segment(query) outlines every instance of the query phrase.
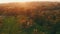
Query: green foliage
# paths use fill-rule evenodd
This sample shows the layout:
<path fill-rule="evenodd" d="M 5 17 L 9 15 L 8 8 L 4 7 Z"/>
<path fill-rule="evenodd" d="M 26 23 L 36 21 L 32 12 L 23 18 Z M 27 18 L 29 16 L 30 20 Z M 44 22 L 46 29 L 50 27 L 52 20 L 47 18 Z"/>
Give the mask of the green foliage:
<path fill-rule="evenodd" d="M 3 25 L 1 34 L 3 33 L 6 34 L 14 34 L 12 33 L 17 32 L 18 28 L 18 23 L 17 25 L 15 17 L 11 16 L 13 17 L 4 17 L 3 21 Z"/>
<path fill-rule="evenodd" d="M 22 17 L 22 16 L 19 16 L 19 18 L 14 16 L 5 16 L 5 17 L 3 17 L 3 26 L 1 27 L 1 29 L 0 29 L 0 34 L 35 34 L 36 33 L 36 34 L 50 34 L 52 30 L 52 28 L 56 27 L 57 24 L 57 28 L 59 26 L 59 23 L 60 21 L 59 20 L 56 20 L 56 24 L 53 24 L 53 23 L 55 23 L 54 21 L 50 21 L 50 20 L 48 21 L 48 20 L 46 20 L 45 16 L 41 18 L 41 21 L 43 21 L 41 22 L 44 25 L 40 26 L 40 24 L 37 24 L 37 22 L 34 22 L 34 24 L 31 27 L 28 28 L 22 28 L 23 27 L 22 24 L 20 22 L 17 22 L 19 20 L 21 21 L 22 18 L 24 18 L 24 16 Z M 56 31 L 57 32 L 57 34 L 59 34 L 60 31 Z M 47 24 L 48 22 L 51 23 L 50 25 L 49 24 Z M 36 21 L 40 21 L 40 20 L 36 20 Z M 27 17 L 25 17 L 27 19 Z M 50 28 L 48 28 L 49 26 Z M 58 29 L 59 30 L 59 28 Z M 43 23 L 42 22 L 43 22 Z M 52 23 L 51 22 L 52 22 Z M 53 25 L 52 24 L 53 24 Z M 51 25 L 52 25 L 52 26 Z"/>

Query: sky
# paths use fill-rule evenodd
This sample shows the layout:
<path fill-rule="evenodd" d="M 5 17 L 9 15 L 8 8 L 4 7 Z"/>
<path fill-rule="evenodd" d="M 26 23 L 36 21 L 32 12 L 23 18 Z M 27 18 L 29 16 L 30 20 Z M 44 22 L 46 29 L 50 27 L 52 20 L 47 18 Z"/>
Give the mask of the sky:
<path fill-rule="evenodd" d="M 60 0 L 0 0 L 0 3 L 4 3 L 15 2 L 27 2 L 38 1 L 44 1 L 55 2 L 60 2 Z"/>

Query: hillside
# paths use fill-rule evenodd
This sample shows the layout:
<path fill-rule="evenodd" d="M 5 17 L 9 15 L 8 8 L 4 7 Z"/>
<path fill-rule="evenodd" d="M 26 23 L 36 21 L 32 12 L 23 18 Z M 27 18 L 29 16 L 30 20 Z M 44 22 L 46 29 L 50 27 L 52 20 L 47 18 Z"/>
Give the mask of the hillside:
<path fill-rule="evenodd" d="M 1 15 L 5 14 L 3 15 L 7 14 L 11 14 L 12 13 L 20 15 L 18 14 L 22 12 L 23 12 L 26 13 L 30 11 L 31 12 L 33 12 L 35 9 L 37 12 L 41 11 L 45 11 L 50 10 L 48 11 L 53 10 L 59 10 L 60 8 L 60 3 L 58 2 L 29 2 L 21 3 L 18 2 L 14 3 L 8 3 L 0 4 L 0 11 Z M 22 13 L 22 14 L 23 14 L 24 13 Z"/>
<path fill-rule="evenodd" d="M 0 34 L 60 34 L 60 2 L 27 2 L 23 3 L 21 2 L 17 2 L 15 3 L 1 3 L 0 6 Z"/>

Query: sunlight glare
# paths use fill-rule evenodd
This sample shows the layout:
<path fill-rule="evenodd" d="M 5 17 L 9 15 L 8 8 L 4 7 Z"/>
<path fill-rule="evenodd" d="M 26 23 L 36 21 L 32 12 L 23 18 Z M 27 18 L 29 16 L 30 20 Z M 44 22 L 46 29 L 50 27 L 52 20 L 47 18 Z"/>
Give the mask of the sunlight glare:
<path fill-rule="evenodd" d="M 0 3 L 4 3 L 15 2 L 27 2 L 38 1 L 49 1 L 56 2 L 60 2 L 60 0 L 0 0 Z"/>

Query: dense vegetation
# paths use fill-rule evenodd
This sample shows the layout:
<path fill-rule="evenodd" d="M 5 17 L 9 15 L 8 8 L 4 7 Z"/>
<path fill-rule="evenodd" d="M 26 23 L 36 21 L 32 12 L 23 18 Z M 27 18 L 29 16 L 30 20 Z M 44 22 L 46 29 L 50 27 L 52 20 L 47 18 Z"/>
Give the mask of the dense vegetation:
<path fill-rule="evenodd" d="M 0 34 L 60 34 L 60 3 L 56 2 L 30 2 L 26 3 L 10 3 L 4 4 L 0 4 Z"/>

